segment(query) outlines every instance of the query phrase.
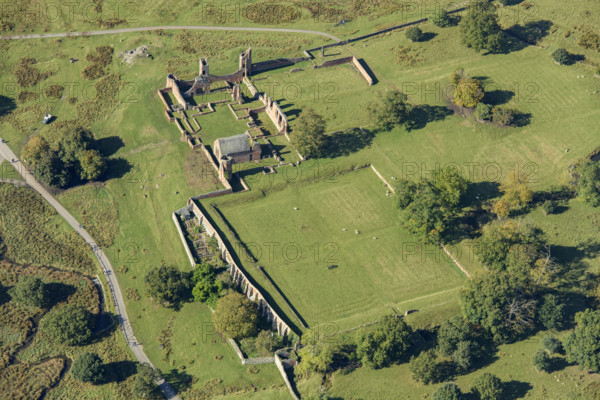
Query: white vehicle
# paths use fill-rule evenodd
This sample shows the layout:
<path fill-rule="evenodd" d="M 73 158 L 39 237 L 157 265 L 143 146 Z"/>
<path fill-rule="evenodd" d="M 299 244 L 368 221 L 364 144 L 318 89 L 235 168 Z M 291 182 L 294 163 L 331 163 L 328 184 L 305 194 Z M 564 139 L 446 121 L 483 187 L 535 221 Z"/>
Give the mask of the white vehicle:
<path fill-rule="evenodd" d="M 51 120 L 54 117 L 50 114 L 46 114 L 43 120 L 44 125 L 45 124 L 48 124 Z"/>

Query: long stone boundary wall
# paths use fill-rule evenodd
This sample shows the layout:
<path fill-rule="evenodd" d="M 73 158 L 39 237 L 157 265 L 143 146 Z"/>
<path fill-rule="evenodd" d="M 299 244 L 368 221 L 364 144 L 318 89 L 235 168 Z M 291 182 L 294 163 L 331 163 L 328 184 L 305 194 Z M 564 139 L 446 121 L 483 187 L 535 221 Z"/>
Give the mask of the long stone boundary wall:
<path fill-rule="evenodd" d="M 259 311 L 266 320 L 272 324 L 273 329 L 277 331 L 279 335 L 284 336 L 295 332 L 285 322 L 273 309 L 268 303 L 260 291 L 254 286 L 240 267 L 235 262 L 230 252 L 216 229 L 212 225 L 203 212 L 198 206 L 196 201 L 190 199 L 187 206 L 191 206 L 191 210 L 199 221 L 203 226 L 208 234 L 216 238 L 222 257 L 230 267 L 230 272 L 233 276 L 233 280 L 242 290 L 242 291 L 249 299 L 258 303 Z"/>
<path fill-rule="evenodd" d="M 184 234 L 179 220 L 176 213 L 174 212 L 173 211 L 172 217 L 174 221 L 181 239 L 186 251 L 186 253 L 190 262 L 193 268 L 196 264 L 195 261 L 188 244 Z"/>
<path fill-rule="evenodd" d="M 278 354 L 276 353 L 275 352 L 274 357 L 275 363 L 279 371 L 283 378 L 288 389 L 294 400 L 300 400 L 300 399 L 293 388 L 284 367 Z"/>
<path fill-rule="evenodd" d="M 352 64 L 358 71 L 361 76 L 366 80 L 369 85 L 373 85 L 374 81 L 373 79 L 362 65 L 358 59 L 353 56 L 345 57 L 337 59 L 326 61 L 319 65 L 314 66 L 315 69 L 320 68 L 330 67 L 345 64 Z"/>

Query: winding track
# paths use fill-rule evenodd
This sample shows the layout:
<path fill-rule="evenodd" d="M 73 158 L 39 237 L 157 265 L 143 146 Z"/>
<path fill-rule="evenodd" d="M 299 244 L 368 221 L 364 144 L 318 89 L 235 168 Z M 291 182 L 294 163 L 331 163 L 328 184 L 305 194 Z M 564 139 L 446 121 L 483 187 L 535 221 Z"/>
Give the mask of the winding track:
<path fill-rule="evenodd" d="M 137 360 L 142 363 L 152 364 L 144 352 L 141 344 L 138 343 L 128 318 L 122 294 L 113 268 L 102 249 L 97 245 L 95 241 L 80 223 L 67 211 L 58 200 L 47 191 L 21 163 L 13 151 L 8 147 L 6 143 L 0 143 L 0 163 L 3 158 L 12 163 L 16 170 L 30 187 L 39 193 L 66 221 L 85 241 L 92 249 L 102 268 L 108 283 L 115 307 L 115 311 L 118 322 L 123 332 L 127 343 Z M 156 382 L 168 400 L 180 400 L 175 391 L 162 377 Z"/>
<path fill-rule="evenodd" d="M 338 42 L 342 41 L 341 39 L 328 33 L 318 31 L 286 28 L 241 27 L 207 26 L 156 26 L 154 27 L 143 27 L 125 28 L 109 30 L 85 31 L 77 32 L 55 33 L 31 34 L 0 36 L 0 39 L 7 39 L 11 40 L 20 39 L 51 38 L 59 37 L 82 36 L 97 35 L 112 34 L 134 32 L 158 30 L 207 30 L 230 31 L 274 32 L 312 34 L 323 36 Z"/>

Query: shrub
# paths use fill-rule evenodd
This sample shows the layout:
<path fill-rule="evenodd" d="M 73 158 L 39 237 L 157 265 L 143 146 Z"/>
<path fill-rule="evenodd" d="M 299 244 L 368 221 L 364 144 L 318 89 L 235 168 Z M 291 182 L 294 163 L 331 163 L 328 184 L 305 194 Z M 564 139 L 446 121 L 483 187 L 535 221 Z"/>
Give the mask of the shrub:
<path fill-rule="evenodd" d="M 502 383 L 500 379 L 496 376 L 492 374 L 488 373 L 484 373 L 474 380 L 472 387 L 472 391 L 477 395 L 478 395 L 480 400 L 501 400 L 503 391 L 502 388 Z"/>
<path fill-rule="evenodd" d="M 93 318 L 90 312 L 81 306 L 75 305 L 67 305 L 59 309 L 50 313 L 42 319 L 40 326 L 42 331 L 49 337 L 57 342 L 69 345 L 79 345 L 86 344 L 91 338 L 93 334 Z"/>
<path fill-rule="evenodd" d="M 434 25 L 443 28 L 452 25 L 452 20 L 445 9 L 440 9 L 430 20 Z"/>
<path fill-rule="evenodd" d="M 87 353 L 87 352 L 80 355 L 73 363 L 71 368 L 71 372 L 74 378 L 83 382 L 90 382 L 94 384 L 98 384 L 104 382 L 105 378 L 104 374 L 105 370 L 102 361 L 98 355 L 93 353 Z"/>
<path fill-rule="evenodd" d="M 543 339 L 542 343 L 545 348 L 552 353 L 561 353 L 564 351 L 562 343 L 559 339 L 553 336 L 545 336 Z"/>
<path fill-rule="evenodd" d="M 533 365 L 540 371 L 548 372 L 550 371 L 552 362 L 546 350 L 542 349 L 540 349 L 534 356 L 533 361 Z"/>
<path fill-rule="evenodd" d="M 57 99 L 61 98 L 64 88 L 63 86 L 56 84 L 55 84 L 48 86 L 45 90 L 45 95 L 49 98 L 53 98 Z"/>
<path fill-rule="evenodd" d="M 488 120 L 492 117 L 491 111 L 492 107 L 490 105 L 486 104 L 479 102 L 481 103 L 477 103 L 474 114 L 476 119 L 480 121 L 487 120 Z"/>
<path fill-rule="evenodd" d="M 480 81 L 476 79 L 463 79 L 459 78 L 453 93 L 453 97 L 454 103 L 461 107 L 474 108 L 483 98 L 485 94 L 484 90 Z M 455 79 L 453 75 L 453 79 Z"/>
<path fill-rule="evenodd" d="M 411 357 L 409 365 L 409 370 L 413 373 L 413 377 L 417 382 L 421 382 L 425 384 L 434 383 L 439 381 L 441 377 L 441 370 L 439 365 L 436 361 L 435 350 L 429 350 L 423 352 L 416 357 Z"/>
<path fill-rule="evenodd" d="M 12 297 L 13 301 L 26 305 L 41 307 L 48 305 L 50 295 L 46 286 L 39 277 L 23 276 L 18 282 L 13 289 Z"/>
<path fill-rule="evenodd" d="M 450 382 L 446 382 L 435 391 L 433 395 L 433 400 L 463 400 L 463 395 L 459 387 L 454 383 Z"/>
<path fill-rule="evenodd" d="M 180 271 L 176 267 L 163 265 L 152 269 L 146 274 L 145 280 L 145 284 L 148 295 L 156 300 L 160 303 L 170 306 L 175 306 L 188 298 L 190 285 L 187 275 Z"/>
<path fill-rule="evenodd" d="M 510 126 L 513 122 L 515 118 L 516 110 L 509 107 L 503 106 L 497 106 L 492 108 L 492 121 L 502 126 Z"/>
<path fill-rule="evenodd" d="M 133 301 L 139 301 L 141 298 L 137 289 L 135 288 L 131 288 L 131 287 L 126 289 L 126 296 L 128 300 Z"/>
<path fill-rule="evenodd" d="M 593 50 L 600 51 L 600 35 L 591 31 L 587 31 L 582 34 L 578 40 L 578 44 L 583 48 Z"/>
<path fill-rule="evenodd" d="M 105 75 L 106 73 L 105 69 L 101 66 L 97 64 L 91 64 L 87 66 L 82 70 L 82 77 L 89 80 L 93 80 Z"/>
<path fill-rule="evenodd" d="M 422 40 L 424 36 L 422 30 L 418 27 L 411 27 L 406 30 L 406 37 L 413 42 L 418 42 Z"/>
<path fill-rule="evenodd" d="M 95 54 L 91 53 L 86 56 L 86 60 L 90 61 L 92 64 L 96 64 L 101 67 L 105 67 L 109 65 L 112 61 L 112 57 L 114 49 L 109 46 L 101 46 L 96 48 Z"/>
<path fill-rule="evenodd" d="M 31 66 L 36 63 L 36 59 L 27 57 L 28 58 L 22 58 L 18 64 L 14 72 L 15 77 L 18 85 L 22 87 L 30 87 L 35 85 L 42 80 L 47 78 L 49 74 L 46 73 L 42 74 L 35 68 Z"/>
<path fill-rule="evenodd" d="M 541 208 L 544 215 L 553 214 L 556 210 L 558 208 L 558 204 L 556 201 L 552 200 L 547 200 L 542 204 Z"/>
<path fill-rule="evenodd" d="M 570 56 L 566 49 L 562 48 L 558 48 L 552 53 L 552 57 L 555 62 L 561 65 L 564 65 L 568 63 L 570 59 Z"/>

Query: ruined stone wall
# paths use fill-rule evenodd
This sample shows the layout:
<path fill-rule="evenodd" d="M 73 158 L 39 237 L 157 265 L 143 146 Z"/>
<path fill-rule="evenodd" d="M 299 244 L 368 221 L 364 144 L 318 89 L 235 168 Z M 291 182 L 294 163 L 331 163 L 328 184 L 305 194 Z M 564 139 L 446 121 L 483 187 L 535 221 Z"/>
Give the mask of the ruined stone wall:
<path fill-rule="evenodd" d="M 291 329 L 267 302 L 259 290 L 254 286 L 240 267 L 235 262 L 230 252 L 219 234 L 193 199 L 190 199 L 187 204 L 192 206 L 192 210 L 195 215 L 203 226 L 208 234 L 216 238 L 222 257 L 230 267 L 230 273 L 232 274 L 234 283 L 240 287 L 243 294 L 251 300 L 257 302 L 259 311 L 266 320 L 271 323 L 273 328 L 279 335 L 284 336 L 294 332 Z"/>
<path fill-rule="evenodd" d="M 183 97 L 180 91 L 180 89 L 177 83 L 176 77 L 172 74 L 168 74 L 166 80 L 166 88 L 170 88 L 174 96 L 179 104 L 185 108 L 183 109 L 187 109 L 187 103 Z"/>
<path fill-rule="evenodd" d="M 359 61 L 356 57 L 352 56 L 350 57 L 345 57 L 337 59 L 327 61 L 319 65 L 314 66 L 314 68 L 319 68 L 330 67 L 343 64 L 352 64 L 358 71 L 361 76 L 366 80 L 369 85 L 373 85 L 374 81 L 373 79 Z"/>
<path fill-rule="evenodd" d="M 359 72 L 368 83 L 369 85 L 373 85 L 374 82 L 372 78 L 365 69 L 356 57 L 352 57 L 352 62 Z"/>
<path fill-rule="evenodd" d="M 274 102 L 271 97 L 261 96 L 258 97 L 265 105 L 265 111 L 274 124 L 277 128 L 279 132 L 287 133 L 288 129 L 288 122 L 287 118 L 275 100 Z"/>

